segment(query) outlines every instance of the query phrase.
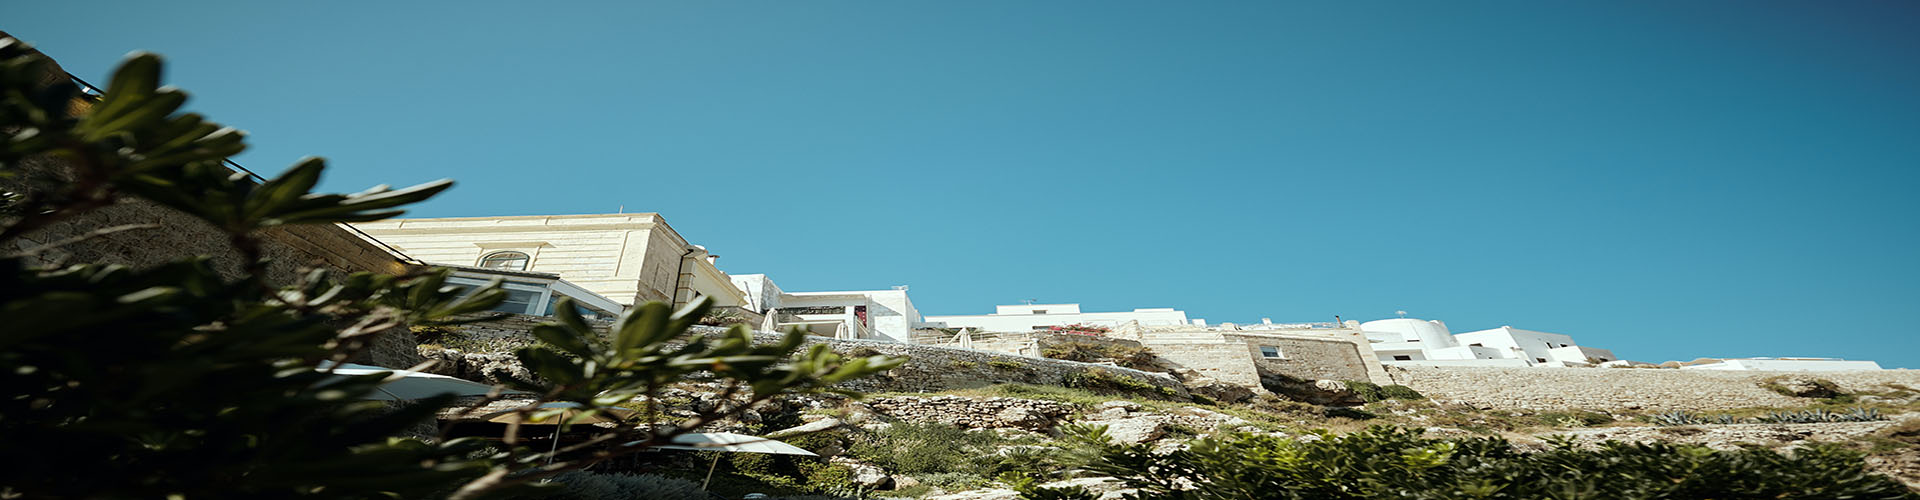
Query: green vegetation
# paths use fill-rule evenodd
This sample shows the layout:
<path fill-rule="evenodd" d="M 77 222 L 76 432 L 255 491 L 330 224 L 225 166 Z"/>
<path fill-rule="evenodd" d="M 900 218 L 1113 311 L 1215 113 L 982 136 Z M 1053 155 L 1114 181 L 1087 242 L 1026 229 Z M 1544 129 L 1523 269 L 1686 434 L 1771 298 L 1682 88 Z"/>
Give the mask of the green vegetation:
<path fill-rule="evenodd" d="M 1026 368 L 1026 365 L 1018 362 L 1000 359 L 995 359 L 987 362 L 988 366 L 1004 370 L 1022 370 Z"/>
<path fill-rule="evenodd" d="M 1542 413 L 1534 416 L 1535 420 L 1542 425 L 1557 427 L 1590 427 L 1614 423 L 1616 418 L 1608 414 L 1590 411 L 1577 411 L 1566 411 Z"/>
<path fill-rule="evenodd" d="M 1143 346 L 1101 342 L 1066 341 L 1044 345 L 1041 353 L 1043 357 L 1071 361 L 1086 362 L 1109 361 L 1120 366 L 1142 370 L 1151 370 L 1158 366 L 1157 359 L 1148 348 Z"/>
<path fill-rule="evenodd" d="M 1729 413 L 1711 414 L 1697 414 L 1681 411 L 1671 411 L 1652 414 L 1645 417 L 1648 422 L 1663 426 L 1756 423 L 1807 423 L 1862 422 L 1886 420 L 1879 410 L 1873 408 L 1855 407 L 1842 411 L 1833 411 L 1822 408 L 1805 409 L 1797 411 L 1772 411 L 1760 416 L 1743 418 Z"/>
<path fill-rule="evenodd" d="M 1371 382 L 1348 380 L 1343 382 L 1349 390 L 1353 391 L 1365 401 L 1371 403 L 1393 399 L 1406 400 L 1426 400 L 1425 396 L 1413 389 L 1402 385 L 1397 385 L 1380 386 Z"/>
<path fill-rule="evenodd" d="M 634 453 L 782 394 L 830 391 L 833 384 L 882 372 L 903 361 L 888 357 L 843 358 L 818 345 L 800 352 L 803 336 L 797 329 L 777 343 L 756 345 L 740 325 L 721 335 L 690 336 L 687 329 L 710 309 L 704 299 L 676 313 L 660 302 L 637 307 L 601 337 L 563 300 L 553 321 L 532 331 L 542 343 L 515 352 L 537 379 L 509 382 L 538 402 L 572 402 L 584 419 L 699 373 L 750 400 L 681 419 L 646 411 L 614 428 L 594 428 L 590 440 L 610 445 L 547 452 L 511 434 L 496 448 L 472 438 L 431 441 L 405 437 L 451 400 L 433 397 L 396 407 L 369 398 L 386 377 L 333 375 L 320 362 L 352 360 L 374 335 L 408 326 L 440 327 L 468 322 L 505 299 L 492 285 L 474 291 L 446 285 L 447 269 L 414 270 L 402 275 L 309 271 L 290 283 L 269 283 L 265 231 L 279 226 L 335 224 L 385 219 L 452 186 L 443 181 L 397 190 L 378 188 L 355 194 L 314 194 L 325 161 L 306 158 L 275 179 L 256 181 L 228 170 L 223 159 L 244 150 L 243 134 L 179 111 L 187 94 L 160 84 L 161 59 L 135 53 L 117 71 L 97 102 L 81 92 L 46 59 L 13 39 L 0 40 L 0 176 L 19 181 L 23 193 L 0 193 L 0 247 L 37 252 L 22 236 L 132 198 L 145 199 L 210 225 L 239 258 L 232 266 L 192 257 L 139 270 L 102 264 L 39 268 L 20 254 L 0 257 L 0 366 L 0 392 L 0 442 L 31 457 L 0 469 L 0 496 L 15 498 L 468 498 L 515 493 L 515 488 Z M 562 413 L 529 405 L 517 411 L 528 421 L 552 421 Z M 28 163 L 52 158 L 65 172 L 27 171 Z"/>
<path fill-rule="evenodd" d="M 1116 375 L 1106 370 L 1094 368 L 1065 374 L 1062 381 L 1065 387 L 1091 390 L 1096 392 L 1114 394 L 1131 394 L 1172 399 L 1177 399 L 1181 396 L 1178 391 L 1170 388 L 1156 385 L 1133 378 Z"/>
<path fill-rule="evenodd" d="M 1762 450 L 1717 451 L 1702 447 L 1649 444 L 1604 443 L 1596 449 L 1581 449 L 1564 440 L 1548 451 L 1523 454 L 1499 437 L 1440 440 L 1420 438 L 1419 432 L 1378 426 L 1350 434 L 1319 433 L 1319 440 L 1295 440 L 1264 435 L 1244 434 L 1195 440 L 1190 449 L 1156 455 L 1148 445 L 1106 445 L 1085 470 L 1118 478 L 1128 487 L 1140 489 L 1139 498 L 1176 499 L 1248 498 L 1296 499 L 1451 498 L 1523 499 L 1552 498 L 1660 499 L 1673 498 L 1849 498 L 1912 499 L 1920 497 L 1888 477 L 1865 473 L 1861 455 L 1832 446 L 1807 447 L 1788 455 Z M 1099 497 L 1079 488 L 1040 488 L 1037 476 L 1015 484 L 1026 497 L 1089 500 Z"/>
<path fill-rule="evenodd" d="M 736 325 L 745 325 L 749 327 L 755 326 L 736 310 L 730 308 L 726 309 L 716 309 L 708 311 L 705 315 L 701 316 L 696 323 L 700 325 L 709 326 L 729 327 Z"/>
<path fill-rule="evenodd" d="M 1855 402 L 1855 395 L 1847 391 L 1836 383 L 1825 379 L 1794 379 L 1813 385 L 1814 389 L 1797 391 L 1787 386 L 1782 382 L 1791 378 L 1786 376 L 1771 377 L 1761 382 L 1759 386 L 1785 396 L 1803 398 L 1812 398 L 1824 400 L 1830 403 L 1847 404 Z"/>

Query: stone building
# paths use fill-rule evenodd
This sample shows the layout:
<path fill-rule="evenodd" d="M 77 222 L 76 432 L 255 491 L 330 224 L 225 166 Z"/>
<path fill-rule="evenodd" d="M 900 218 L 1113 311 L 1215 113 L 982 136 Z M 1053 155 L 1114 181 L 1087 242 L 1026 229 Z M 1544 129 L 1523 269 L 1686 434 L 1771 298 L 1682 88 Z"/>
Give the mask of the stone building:
<path fill-rule="evenodd" d="M 711 297 L 718 307 L 743 307 L 746 297 L 714 263 L 716 257 L 701 246 L 690 244 L 655 213 L 395 219 L 354 225 L 374 237 L 428 263 L 551 274 L 625 306 L 653 301 L 670 302 L 678 307 L 700 296 Z"/>
<path fill-rule="evenodd" d="M 1308 380 L 1353 380 L 1389 384 L 1391 380 L 1359 330 L 1345 327 L 1315 327 L 1302 325 L 1277 325 L 1264 329 L 1241 327 L 1237 329 L 1213 328 L 1191 325 L 1180 327 L 1140 327 L 1124 326 L 1114 333 L 1121 338 L 1134 338 L 1161 358 L 1218 380 L 1259 388 L 1264 378 L 1282 376 Z"/>

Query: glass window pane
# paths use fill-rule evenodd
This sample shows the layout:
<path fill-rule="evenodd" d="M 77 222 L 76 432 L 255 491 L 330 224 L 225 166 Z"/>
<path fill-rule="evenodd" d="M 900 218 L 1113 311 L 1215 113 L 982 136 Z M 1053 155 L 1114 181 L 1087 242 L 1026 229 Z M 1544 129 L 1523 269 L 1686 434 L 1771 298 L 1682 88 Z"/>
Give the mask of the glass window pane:
<path fill-rule="evenodd" d="M 539 298 L 541 292 L 508 288 L 504 290 L 507 296 L 503 302 L 495 307 L 493 311 L 520 314 L 536 314 L 533 310 L 534 304 Z"/>
<path fill-rule="evenodd" d="M 526 253 L 511 251 L 503 251 L 486 255 L 481 260 L 478 266 L 484 268 L 514 270 L 526 270 L 530 258 Z"/>

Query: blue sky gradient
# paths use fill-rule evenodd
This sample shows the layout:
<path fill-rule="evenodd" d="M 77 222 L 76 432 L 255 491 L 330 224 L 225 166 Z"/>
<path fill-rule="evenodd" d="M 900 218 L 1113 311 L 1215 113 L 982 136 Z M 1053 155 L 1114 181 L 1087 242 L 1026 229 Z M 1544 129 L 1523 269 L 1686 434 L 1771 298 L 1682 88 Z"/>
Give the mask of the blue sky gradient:
<path fill-rule="evenodd" d="M 415 211 L 420 217 L 656 211 L 733 273 L 768 273 L 789 291 L 881 289 L 906 283 L 924 314 L 973 314 L 1025 299 L 1082 303 L 1089 311 L 1174 306 L 1216 322 L 1371 320 L 1402 310 L 1467 331 L 1504 325 L 1555 332 L 1646 362 L 1710 356 L 1835 356 L 1920 369 L 1920 221 L 1920 2 L 1814 2 L 1127 2 L 231 2 L 0 2 L 0 28 L 37 44 L 76 74 L 100 83 L 128 50 L 155 50 L 170 59 L 169 82 L 195 93 L 189 107 L 254 134 L 241 162 L 270 176 L 306 154 L 330 158 L 329 190 L 457 178 L 459 187 Z"/>

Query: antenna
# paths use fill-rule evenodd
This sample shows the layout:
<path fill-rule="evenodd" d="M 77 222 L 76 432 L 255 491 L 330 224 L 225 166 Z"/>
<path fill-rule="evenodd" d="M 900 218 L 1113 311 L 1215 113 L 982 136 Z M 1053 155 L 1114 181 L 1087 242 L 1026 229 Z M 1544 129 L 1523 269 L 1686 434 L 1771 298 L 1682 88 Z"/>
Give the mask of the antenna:
<path fill-rule="evenodd" d="M 1400 318 L 1404 318 L 1408 315 L 1407 311 L 1403 310 L 1397 310 L 1396 313 Z"/>
<path fill-rule="evenodd" d="M 1035 303 L 1036 303 L 1037 299 L 1034 299 L 1030 298 L 1028 299 L 1024 299 L 1022 302 L 1027 305 L 1031 305 Z"/>

